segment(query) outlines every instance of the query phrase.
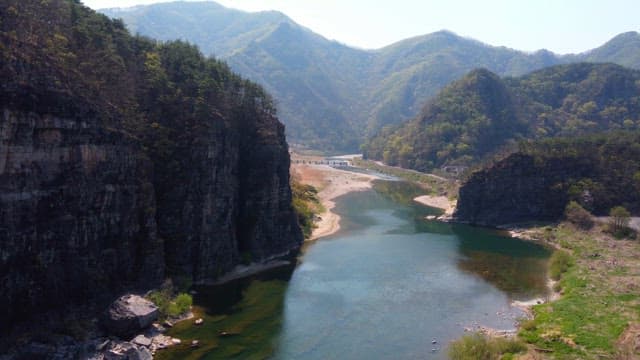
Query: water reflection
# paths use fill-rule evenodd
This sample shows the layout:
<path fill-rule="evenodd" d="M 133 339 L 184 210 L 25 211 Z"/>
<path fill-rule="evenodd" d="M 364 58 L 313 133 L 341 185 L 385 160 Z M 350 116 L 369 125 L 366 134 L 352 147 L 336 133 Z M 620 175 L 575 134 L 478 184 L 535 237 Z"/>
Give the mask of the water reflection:
<path fill-rule="evenodd" d="M 548 291 L 547 284 L 546 264 L 550 255 L 550 251 L 543 247 L 531 242 L 527 242 L 502 236 L 498 236 L 499 232 L 482 228 L 460 225 L 452 225 L 451 229 L 461 240 L 459 244 L 459 252 L 462 256 L 458 261 L 458 267 L 465 272 L 475 274 L 504 292 L 511 298 L 517 300 L 524 300 L 546 295 Z"/>
<path fill-rule="evenodd" d="M 286 266 L 220 286 L 198 288 L 194 300 L 196 316 L 203 318 L 204 324 L 195 327 L 191 321 L 180 322 L 167 334 L 181 338 L 182 344 L 168 350 L 160 351 L 155 358 L 162 359 L 264 359 L 270 357 L 274 350 L 274 341 L 278 338 L 281 331 L 286 288 L 295 266 Z M 196 349 L 190 346 L 192 340 L 199 340 L 199 345 Z"/>

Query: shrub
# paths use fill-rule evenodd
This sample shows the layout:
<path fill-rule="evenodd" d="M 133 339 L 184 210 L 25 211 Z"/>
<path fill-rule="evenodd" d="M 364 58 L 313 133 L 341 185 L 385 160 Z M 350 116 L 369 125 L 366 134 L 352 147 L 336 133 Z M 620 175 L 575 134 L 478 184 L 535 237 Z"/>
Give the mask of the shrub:
<path fill-rule="evenodd" d="M 192 305 L 192 299 L 191 295 L 185 293 L 181 293 L 174 300 L 180 314 L 181 314 L 185 313 L 189 311 Z"/>
<path fill-rule="evenodd" d="M 627 209 L 621 206 L 617 206 L 610 210 L 610 218 L 609 229 L 613 235 L 620 238 L 631 235 L 632 231 L 628 227 L 630 220 L 631 215 Z"/>
<path fill-rule="evenodd" d="M 550 270 L 550 277 L 554 280 L 558 280 L 561 278 L 562 274 L 566 272 L 573 263 L 571 256 L 566 251 L 556 250 L 552 255 L 550 259 L 549 272 Z"/>
<path fill-rule="evenodd" d="M 575 201 L 572 201 L 566 206 L 564 214 L 566 219 L 573 224 L 582 229 L 588 230 L 592 228 L 594 224 L 591 214 Z"/>
<path fill-rule="evenodd" d="M 480 334 L 476 333 L 470 335 L 466 335 L 450 344 L 448 351 L 449 358 L 453 360 L 489 360 L 498 359 L 504 355 L 520 353 L 527 350 L 526 345 L 517 339 L 505 338 L 490 338 Z"/>
<path fill-rule="evenodd" d="M 149 293 L 146 298 L 154 303 L 159 309 L 161 318 L 172 317 L 176 317 L 186 313 L 190 310 L 192 303 L 192 296 L 186 293 L 181 293 L 174 297 L 174 289 L 172 281 L 169 279 L 163 283 L 162 287 Z"/>

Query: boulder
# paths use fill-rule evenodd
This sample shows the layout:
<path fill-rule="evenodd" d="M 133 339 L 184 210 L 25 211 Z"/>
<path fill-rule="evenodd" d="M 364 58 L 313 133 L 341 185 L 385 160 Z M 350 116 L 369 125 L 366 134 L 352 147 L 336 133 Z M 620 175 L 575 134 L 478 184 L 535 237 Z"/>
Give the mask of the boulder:
<path fill-rule="evenodd" d="M 146 347 L 138 346 L 129 342 L 123 342 L 115 345 L 108 351 L 104 355 L 104 360 L 152 360 L 153 358 L 152 354 Z"/>
<path fill-rule="evenodd" d="M 132 340 L 132 344 L 133 343 L 140 346 L 148 347 L 151 345 L 152 341 L 151 339 L 143 335 L 138 335 Z"/>
<path fill-rule="evenodd" d="M 136 295 L 124 295 L 112 303 L 107 312 L 105 323 L 106 327 L 111 334 L 124 338 L 129 339 L 137 333 L 151 325 L 158 318 L 159 312 L 158 307 L 150 301 Z"/>

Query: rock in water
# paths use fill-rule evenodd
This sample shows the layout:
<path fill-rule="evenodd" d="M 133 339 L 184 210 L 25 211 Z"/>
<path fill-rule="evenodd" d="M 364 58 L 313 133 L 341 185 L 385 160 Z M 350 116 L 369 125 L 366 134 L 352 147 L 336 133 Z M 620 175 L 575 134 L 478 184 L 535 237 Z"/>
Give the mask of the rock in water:
<path fill-rule="evenodd" d="M 158 318 L 159 312 L 158 307 L 150 301 L 136 295 L 129 294 L 118 298 L 109 308 L 107 312 L 106 322 L 106 326 L 109 332 L 122 338 L 129 338 L 152 324 Z"/>

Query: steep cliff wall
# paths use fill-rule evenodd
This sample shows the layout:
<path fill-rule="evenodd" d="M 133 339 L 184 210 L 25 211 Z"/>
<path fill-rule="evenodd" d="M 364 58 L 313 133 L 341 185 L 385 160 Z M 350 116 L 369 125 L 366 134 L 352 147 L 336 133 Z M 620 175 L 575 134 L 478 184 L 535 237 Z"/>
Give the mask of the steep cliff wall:
<path fill-rule="evenodd" d="M 121 133 L 105 129 L 91 114 L 62 115 L 37 113 L 11 108 L 4 103 L 0 120 L 0 240 L 0 317 L 10 320 L 24 316 L 35 309 L 42 310 L 66 304 L 82 303 L 126 286 L 157 283 L 163 276 L 163 246 L 156 233 L 154 186 L 149 182 L 150 162 L 142 153 L 138 144 Z"/>
<path fill-rule="evenodd" d="M 453 217 L 459 221 L 491 226 L 531 221 L 558 220 L 562 218 L 565 207 L 570 200 L 576 201 L 595 215 L 606 215 L 614 206 L 623 206 L 633 213 L 640 211 L 640 165 L 640 135 L 636 132 L 617 132 L 576 138 L 554 139 L 521 145 L 521 150 L 494 164 L 473 174 L 460 188 L 457 209 Z"/>
<path fill-rule="evenodd" d="M 289 156 L 283 126 L 275 116 L 270 98 L 260 87 L 231 73 L 226 65 L 203 56 L 195 47 L 180 42 L 161 44 L 129 36 L 121 22 L 112 21 L 71 0 L 11 0 L 0 4 L 0 173 L 0 332 L 30 314 L 108 297 L 126 288 L 151 288 L 170 275 L 187 276 L 198 282 L 215 279 L 245 260 L 260 261 L 298 249 L 303 239 L 292 207 L 289 180 Z"/>

